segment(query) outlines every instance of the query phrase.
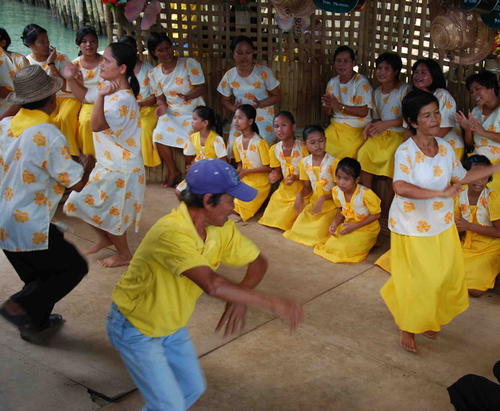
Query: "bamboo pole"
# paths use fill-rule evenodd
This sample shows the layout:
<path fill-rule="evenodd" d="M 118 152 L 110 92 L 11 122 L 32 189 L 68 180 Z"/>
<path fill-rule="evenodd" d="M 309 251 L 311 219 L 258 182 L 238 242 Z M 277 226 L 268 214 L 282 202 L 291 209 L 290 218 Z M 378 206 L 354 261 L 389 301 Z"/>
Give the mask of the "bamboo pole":
<path fill-rule="evenodd" d="M 84 18 L 85 14 L 84 7 L 84 0 L 75 0 L 76 15 L 77 19 L 76 21 L 77 25 L 76 29 L 80 28 L 85 26 L 85 22 Z M 73 26 L 75 30 L 75 23 Z"/>
<path fill-rule="evenodd" d="M 95 19 L 93 10 L 94 6 L 94 1 L 92 0 L 85 0 L 85 7 L 87 14 L 88 20 L 88 24 L 92 27 L 99 33 L 99 30 L 98 23 Z"/>
<path fill-rule="evenodd" d="M 104 7 L 101 1 L 102 0 L 95 0 L 100 20 L 101 34 L 107 34 L 107 23 L 106 12 L 104 11 Z"/>
<path fill-rule="evenodd" d="M 105 8 L 106 18 L 107 31 L 108 41 L 110 43 L 112 43 L 113 39 L 113 19 L 110 6 L 106 6 Z"/>

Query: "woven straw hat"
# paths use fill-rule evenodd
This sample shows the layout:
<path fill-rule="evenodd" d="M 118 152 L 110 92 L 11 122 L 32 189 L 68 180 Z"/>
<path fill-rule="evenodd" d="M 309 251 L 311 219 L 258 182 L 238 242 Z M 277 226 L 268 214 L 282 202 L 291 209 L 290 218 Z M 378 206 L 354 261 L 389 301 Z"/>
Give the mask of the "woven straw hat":
<path fill-rule="evenodd" d="M 441 10 L 433 20 L 431 24 L 430 34 L 433 42 L 439 53 L 444 58 L 461 65 L 473 65 L 483 60 L 490 54 L 493 49 L 495 35 L 495 31 L 489 28 L 483 23 L 479 14 L 465 11 L 457 7 L 447 7 L 451 4 L 448 2 Z"/>
<path fill-rule="evenodd" d="M 301 18 L 311 15 L 316 9 L 316 7 L 313 0 L 272 0 L 273 5 L 280 18 L 284 19 L 292 17 Z"/>
<path fill-rule="evenodd" d="M 21 105 L 41 100 L 54 94 L 62 88 L 64 81 L 62 78 L 54 77 L 49 76 L 40 65 L 30 65 L 20 69 L 13 77 L 14 91 L 7 96 L 6 101 L 11 104 L 17 105 Z"/>

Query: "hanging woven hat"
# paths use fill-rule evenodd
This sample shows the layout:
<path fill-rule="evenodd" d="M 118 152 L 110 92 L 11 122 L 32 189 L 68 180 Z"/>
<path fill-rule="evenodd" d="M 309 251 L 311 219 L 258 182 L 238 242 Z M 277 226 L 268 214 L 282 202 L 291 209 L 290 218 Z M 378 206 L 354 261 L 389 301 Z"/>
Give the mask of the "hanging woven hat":
<path fill-rule="evenodd" d="M 300 18 L 308 16 L 316 10 L 316 7 L 313 0 L 272 0 L 273 5 L 281 19 L 286 19 L 292 17 Z"/>
<path fill-rule="evenodd" d="M 495 35 L 495 31 L 489 28 L 483 23 L 479 14 L 464 11 L 457 7 L 451 7 L 445 6 L 441 11 L 433 20 L 431 24 L 430 35 L 433 42 L 439 53 L 442 57 L 455 63 L 466 66 L 475 64 L 483 60 L 490 54 L 493 49 Z"/>
<path fill-rule="evenodd" d="M 62 88 L 64 81 L 62 78 L 49 76 L 40 65 L 29 65 L 18 70 L 12 79 L 14 87 L 14 91 L 9 94 L 6 98 L 7 102 L 14 105 L 21 105 L 42 100 L 54 94 Z"/>

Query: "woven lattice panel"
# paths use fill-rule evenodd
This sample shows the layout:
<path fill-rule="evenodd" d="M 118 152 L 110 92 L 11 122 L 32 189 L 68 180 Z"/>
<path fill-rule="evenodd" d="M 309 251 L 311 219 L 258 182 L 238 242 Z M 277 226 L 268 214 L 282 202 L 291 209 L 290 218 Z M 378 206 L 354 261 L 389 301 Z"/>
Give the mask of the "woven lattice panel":
<path fill-rule="evenodd" d="M 420 57 L 431 57 L 439 61 L 444 69 L 450 91 L 456 98 L 459 108 L 469 110 L 469 97 L 464 85 L 465 78 L 475 70 L 481 69 L 480 65 L 468 67 L 456 66 L 442 59 L 434 49 L 430 36 L 431 17 L 428 4 L 432 0 L 368 1 L 364 11 L 347 14 L 333 14 L 318 9 L 312 17 L 310 28 L 299 35 L 279 29 L 275 20 L 275 11 L 268 0 L 259 0 L 249 3 L 249 23 L 241 27 L 237 26 L 236 0 L 161 2 L 162 11 L 151 31 L 165 30 L 174 43 L 174 49 L 181 56 L 195 57 L 201 62 L 207 81 L 208 93 L 205 97 L 207 104 L 223 114 L 216 88 L 225 71 L 234 65 L 229 47 L 232 38 L 243 33 L 254 40 L 256 61 L 271 67 L 281 82 L 282 101 L 279 108 L 293 111 L 299 126 L 314 123 L 326 125 L 329 120 L 321 116 L 320 98 L 329 79 L 334 75 L 332 62 L 334 50 L 340 45 L 347 44 L 357 52 L 358 71 L 367 76 L 376 88 L 377 83 L 374 77 L 374 61 L 379 54 L 385 51 L 397 52 L 403 60 L 402 80 L 409 81 L 408 75 L 414 62 Z M 140 19 L 133 24 L 127 22 L 117 13 L 113 13 L 113 36 L 132 34 L 138 39 L 140 50 L 145 49 L 149 32 L 140 31 Z M 230 113 L 223 113 L 226 118 L 230 119 Z"/>

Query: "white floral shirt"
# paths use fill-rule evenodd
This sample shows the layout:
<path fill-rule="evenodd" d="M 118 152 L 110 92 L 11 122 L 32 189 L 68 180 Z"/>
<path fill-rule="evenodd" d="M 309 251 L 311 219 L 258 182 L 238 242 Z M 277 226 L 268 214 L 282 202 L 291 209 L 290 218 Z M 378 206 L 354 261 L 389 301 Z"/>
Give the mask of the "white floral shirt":
<path fill-rule="evenodd" d="M 56 51 L 57 57 L 54 63 L 56 69 L 63 78 L 64 76 L 64 69 L 67 63 L 71 61 L 67 55 L 63 53 L 57 52 Z M 32 58 L 30 54 L 27 57 L 30 65 L 40 65 L 50 76 L 50 68 L 46 61 L 40 62 L 37 61 Z M 70 98 L 75 98 L 70 91 L 65 91 L 61 90 L 56 93 L 57 97 Z"/>
<path fill-rule="evenodd" d="M 478 154 L 486 156 L 488 159 L 493 160 L 500 159 L 500 143 L 476 134 L 474 136 L 474 154 Z M 496 108 L 489 116 L 484 116 L 478 106 L 473 108 L 472 115 L 481 122 L 485 130 L 495 132 L 500 132 L 500 107 Z"/>
<path fill-rule="evenodd" d="M 411 89 L 410 85 L 406 83 L 400 83 L 388 94 L 382 94 L 382 86 L 375 90 L 373 99 L 374 103 L 374 107 L 372 114 L 373 119 L 380 119 L 384 121 L 394 120 L 402 117 L 402 100 L 408 93 Z M 404 127 L 401 126 L 397 127 L 391 127 L 387 130 L 396 131 L 405 131 Z"/>
<path fill-rule="evenodd" d="M 14 88 L 12 79 L 16 72 L 21 68 L 29 65 L 28 60 L 23 56 L 19 54 L 11 52 L 10 55 L 1 48 L 0 49 L 0 87 L 5 87 L 12 91 Z M 0 115 L 2 115 L 10 106 L 5 99 L 0 99 Z"/>
<path fill-rule="evenodd" d="M 428 157 L 420 150 L 411 137 L 397 149 L 395 157 L 395 169 L 393 181 L 403 181 L 421 188 L 443 192 L 450 183 L 458 181 L 465 177 L 466 172 L 452 148 L 445 140 L 435 137 L 440 151 L 433 157 Z M 402 235 L 417 236 L 434 236 L 440 234 L 454 224 L 454 198 L 410 199 L 396 194 L 389 213 L 389 230 Z"/>
<path fill-rule="evenodd" d="M 0 202 L 2 211 L 0 215 L 0 248 L 9 251 L 31 251 L 47 249 L 49 225 L 66 187 L 70 187 L 82 180 L 83 168 L 71 158 L 66 138 L 57 127 L 48 123 L 50 117 L 42 111 L 21 109 L 16 116 L 3 119 L 0 124 Z M 20 119 L 24 125 L 34 124 L 18 134 Z M 18 127 L 11 127 L 17 123 Z"/>

